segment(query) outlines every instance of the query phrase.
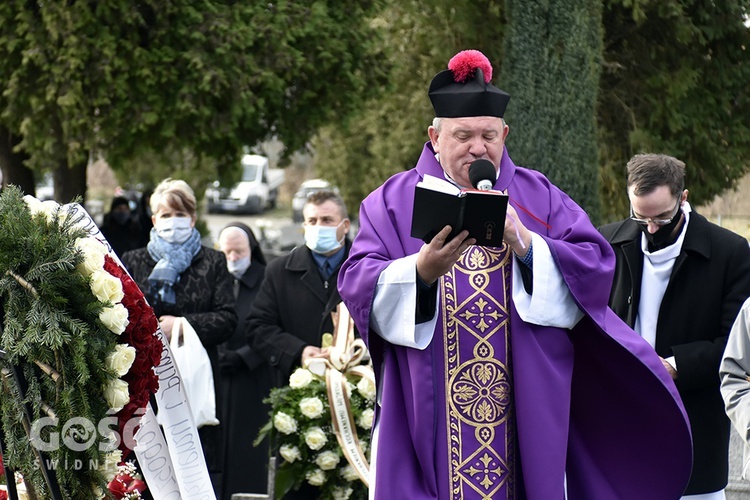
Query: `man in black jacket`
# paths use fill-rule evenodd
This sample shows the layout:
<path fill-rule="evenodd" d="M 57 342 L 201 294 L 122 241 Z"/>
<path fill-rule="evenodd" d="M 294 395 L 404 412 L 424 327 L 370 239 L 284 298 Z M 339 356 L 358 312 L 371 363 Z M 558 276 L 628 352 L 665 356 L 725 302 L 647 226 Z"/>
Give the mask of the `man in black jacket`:
<path fill-rule="evenodd" d="M 306 246 L 296 248 L 287 255 L 271 261 L 267 267 L 265 277 L 248 318 L 248 341 L 252 348 L 277 370 L 279 384 L 286 385 L 294 368 L 302 366 L 306 358 L 322 356 L 321 342 L 323 333 L 333 333 L 331 313 L 341 301 L 336 285 L 339 268 L 348 254 L 351 244 L 346 237 L 351 226 L 343 199 L 336 192 L 324 190 L 311 194 L 307 199 L 303 209 L 305 238 Z M 284 499 L 305 499 L 318 497 L 318 490 L 305 482 L 299 490 L 289 492 Z"/>
<path fill-rule="evenodd" d="M 348 218 L 344 201 L 336 192 L 323 190 L 309 196 L 303 209 L 306 246 L 296 248 L 287 255 L 276 259 L 268 265 L 264 281 L 249 316 L 248 336 L 251 347 L 267 360 L 270 365 L 278 369 L 282 382 L 286 385 L 289 376 L 295 367 L 301 366 L 306 358 L 320 356 L 322 333 L 333 333 L 333 326 L 330 314 L 341 301 L 336 285 L 338 270 L 348 254 L 350 243 L 346 238 L 351 224 Z"/>
<path fill-rule="evenodd" d="M 616 254 L 616 270 L 609 303 L 614 312 L 651 344 L 662 359 L 663 365 L 675 381 L 690 420 L 694 444 L 692 477 L 683 498 L 699 495 L 702 500 L 724 499 L 724 489 L 728 481 L 728 448 L 730 424 L 725 414 L 720 392 L 719 366 L 730 329 L 741 306 L 750 293 L 750 246 L 745 238 L 709 222 L 693 210 L 687 201 L 688 190 L 684 188 L 685 163 L 672 157 L 658 154 L 643 154 L 632 157 L 627 166 L 627 187 L 630 204 L 630 218 L 599 228 L 611 244 Z"/>

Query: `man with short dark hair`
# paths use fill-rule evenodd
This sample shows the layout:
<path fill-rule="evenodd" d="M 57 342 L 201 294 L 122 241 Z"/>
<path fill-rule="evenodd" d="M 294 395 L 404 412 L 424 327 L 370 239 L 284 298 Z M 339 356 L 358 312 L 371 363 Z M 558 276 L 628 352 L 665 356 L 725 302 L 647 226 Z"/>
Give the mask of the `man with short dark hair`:
<path fill-rule="evenodd" d="M 294 367 L 301 366 L 306 358 L 321 356 L 321 334 L 334 332 L 330 314 L 341 301 L 336 285 L 338 271 L 348 252 L 350 244 L 346 237 L 351 225 L 344 202 L 340 195 L 332 191 L 324 190 L 310 194 L 303 209 L 304 219 L 305 246 L 295 248 L 287 255 L 273 260 L 266 269 L 266 275 L 249 317 L 248 338 L 252 347 L 277 369 L 282 380 L 286 382 Z"/>
<path fill-rule="evenodd" d="M 633 157 L 627 164 L 627 192 L 630 203 L 630 218 L 604 226 L 600 230 L 613 247 L 616 257 L 615 275 L 609 303 L 614 312 L 646 340 L 656 351 L 677 387 L 689 417 L 692 431 L 694 464 L 690 481 L 683 497 L 704 500 L 723 500 L 728 478 L 728 451 L 730 423 L 725 413 L 720 391 L 719 366 L 731 327 L 741 306 L 750 293 L 750 248 L 746 239 L 714 224 L 693 210 L 687 200 L 689 191 L 684 187 L 685 164 L 676 158 L 661 154 L 641 154 Z"/>
<path fill-rule="evenodd" d="M 309 195 L 303 208 L 305 245 L 294 249 L 287 255 L 275 259 L 267 265 L 265 277 L 248 319 L 247 337 L 251 347 L 274 368 L 278 377 L 277 385 L 287 385 L 290 375 L 295 367 L 305 366 L 305 360 L 323 356 L 327 349 L 321 348 L 323 333 L 333 333 L 331 314 L 341 301 L 336 285 L 339 269 L 348 254 L 351 244 L 347 237 L 351 225 L 344 202 L 340 195 L 330 190 L 322 190 Z M 319 489 L 304 481 L 299 490 L 292 490 L 284 496 L 285 500 L 305 500 L 319 497 Z"/>

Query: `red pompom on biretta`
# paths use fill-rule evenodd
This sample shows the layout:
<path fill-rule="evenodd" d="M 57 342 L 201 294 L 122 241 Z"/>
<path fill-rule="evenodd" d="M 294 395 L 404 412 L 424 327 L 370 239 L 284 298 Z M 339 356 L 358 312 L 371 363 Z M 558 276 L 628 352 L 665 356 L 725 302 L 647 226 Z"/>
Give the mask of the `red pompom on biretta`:
<path fill-rule="evenodd" d="M 436 117 L 448 118 L 482 116 L 498 117 L 502 118 L 510 95 L 490 83 L 492 75 L 492 67 L 487 57 L 481 52 L 477 50 L 465 50 L 458 53 L 449 61 L 448 68 L 440 72 L 433 77 L 428 90 L 428 94 L 434 108 Z"/>
<path fill-rule="evenodd" d="M 492 76 L 492 67 L 490 62 L 486 56 L 481 52 L 477 50 L 465 50 L 456 54 L 448 63 L 448 67 L 453 73 L 455 81 L 459 83 L 464 83 L 468 80 L 473 77 L 477 68 L 481 69 L 483 73 L 485 83 L 489 83 Z"/>

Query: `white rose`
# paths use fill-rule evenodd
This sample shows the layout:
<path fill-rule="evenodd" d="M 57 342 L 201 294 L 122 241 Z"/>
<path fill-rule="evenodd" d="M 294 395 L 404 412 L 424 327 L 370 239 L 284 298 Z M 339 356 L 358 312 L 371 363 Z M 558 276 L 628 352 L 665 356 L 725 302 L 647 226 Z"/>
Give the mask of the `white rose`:
<path fill-rule="evenodd" d="M 123 333 L 129 323 L 129 314 L 127 309 L 123 305 L 118 303 L 111 307 L 104 307 L 100 313 L 99 318 L 106 328 L 118 335 Z"/>
<path fill-rule="evenodd" d="M 292 417 L 283 412 L 277 412 L 273 418 L 274 427 L 280 432 L 286 434 L 291 434 L 297 431 L 297 421 Z"/>
<path fill-rule="evenodd" d="M 299 449 L 295 446 L 287 445 L 285 444 L 280 447 L 280 454 L 287 462 L 291 463 L 297 460 L 301 459 L 301 454 Z"/>
<path fill-rule="evenodd" d="M 326 476 L 324 472 L 318 468 L 313 471 L 306 473 L 306 478 L 309 484 L 315 486 L 319 486 L 324 484 L 326 480 Z"/>
<path fill-rule="evenodd" d="M 43 202 L 27 194 L 23 199 L 26 203 L 32 215 L 41 214 L 46 218 L 48 222 L 52 222 L 55 214 L 59 209 L 60 205 L 56 202 L 52 200 L 48 200 Z"/>
<path fill-rule="evenodd" d="M 306 432 L 304 436 L 306 443 L 310 449 L 314 450 L 318 450 L 322 448 L 327 442 L 327 437 L 323 430 L 319 427 L 313 427 Z"/>
<path fill-rule="evenodd" d="M 24 195 L 23 200 L 26 204 L 29 210 L 32 215 L 40 211 L 42 202 L 38 199 L 30 195 Z"/>
<path fill-rule="evenodd" d="M 122 460 L 122 450 L 117 449 L 105 454 L 103 463 L 100 463 L 99 470 L 108 482 L 112 480 L 118 474 L 118 465 Z"/>
<path fill-rule="evenodd" d="M 357 385 L 357 389 L 360 394 L 365 398 L 370 401 L 374 401 L 376 394 L 376 387 L 374 383 L 370 380 L 364 377 L 360 379 Z"/>
<path fill-rule="evenodd" d="M 344 488 L 342 487 L 337 487 L 333 489 L 332 495 L 334 500 L 348 500 L 353 493 L 353 489 L 349 487 Z"/>
<path fill-rule="evenodd" d="M 335 468 L 341 460 L 338 454 L 332 451 L 325 451 L 320 453 L 315 460 L 316 465 L 322 470 L 331 470 Z"/>
<path fill-rule="evenodd" d="M 105 302 L 117 303 L 121 301 L 124 296 L 121 281 L 117 278 L 103 270 L 96 270 L 91 275 L 91 290 L 98 300 Z"/>
<path fill-rule="evenodd" d="M 106 359 L 107 367 L 115 371 L 118 376 L 123 376 L 128 373 L 136 357 L 136 349 L 133 347 L 126 344 L 117 344 L 114 351 L 108 355 Z"/>
<path fill-rule="evenodd" d="M 359 476 L 357 472 L 350 464 L 347 464 L 339 470 L 339 474 L 347 481 L 351 482 L 359 479 Z"/>
<path fill-rule="evenodd" d="M 120 379 L 112 379 L 104 389 L 104 396 L 111 409 L 112 409 L 116 412 L 120 411 L 130 400 L 128 389 L 128 383 Z"/>
<path fill-rule="evenodd" d="M 313 378 L 312 374 L 309 370 L 301 368 L 297 368 L 291 375 L 289 379 L 289 385 L 294 389 L 298 389 L 306 387 L 312 382 Z"/>
<path fill-rule="evenodd" d="M 304 398 L 300 401 L 299 405 L 301 413 L 305 416 L 311 419 L 319 418 L 323 414 L 324 410 L 324 406 L 321 400 L 317 397 L 313 397 L 311 398 Z"/>
<path fill-rule="evenodd" d="M 94 271 L 101 270 L 104 265 L 104 256 L 106 253 L 106 249 L 102 243 L 93 238 L 78 238 L 75 243 L 75 247 L 80 250 L 83 256 L 83 262 L 77 266 L 78 271 L 85 276 L 90 276 Z"/>
<path fill-rule="evenodd" d="M 362 413 L 357 423 L 361 428 L 366 429 L 371 429 L 373 422 L 374 412 L 371 408 L 366 408 Z"/>
<path fill-rule="evenodd" d="M 45 214 L 49 221 L 60 209 L 60 204 L 53 200 L 48 200 L 41 202 L 41 212 Z"/>

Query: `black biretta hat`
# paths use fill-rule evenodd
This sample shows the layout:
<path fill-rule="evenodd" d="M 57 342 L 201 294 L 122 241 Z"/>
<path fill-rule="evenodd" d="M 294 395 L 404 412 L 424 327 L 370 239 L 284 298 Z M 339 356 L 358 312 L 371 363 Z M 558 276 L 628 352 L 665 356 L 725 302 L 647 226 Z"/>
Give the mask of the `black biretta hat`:
<path fill-rule="evenodd" d="M 454 118 L 459 117 L 486 116 L 502 117 L 511 95 L 489 83 L 492 76 L 492 67 L 486 56 L 477 50 L 465 50 L 455 55 L 449 62 L 448 69 L 440 72 L 432 79 L 428 93 L 434 109 L 436 117 Z"/>

